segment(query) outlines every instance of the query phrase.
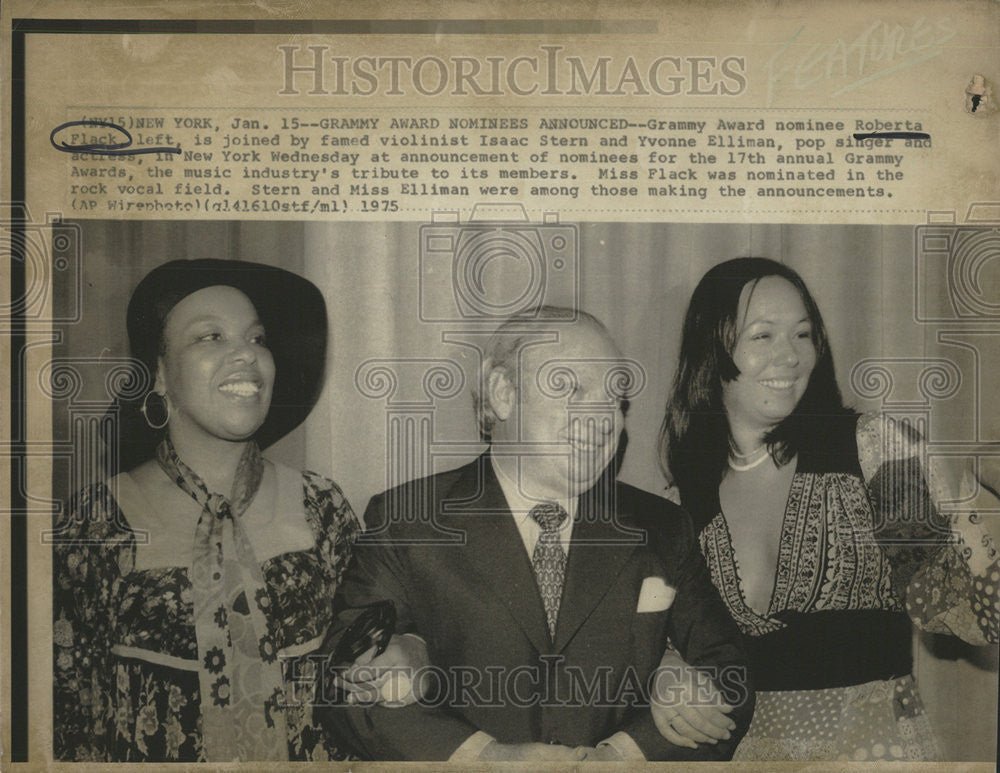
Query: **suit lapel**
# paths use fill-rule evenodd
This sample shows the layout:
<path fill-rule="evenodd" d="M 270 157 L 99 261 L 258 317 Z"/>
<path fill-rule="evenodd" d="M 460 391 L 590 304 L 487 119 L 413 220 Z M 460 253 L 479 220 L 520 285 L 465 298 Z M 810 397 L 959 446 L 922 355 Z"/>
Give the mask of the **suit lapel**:
<path fill-rule="evenodd" d="M 645 538 L 644 533 L 631 530 L 626 531 L 618 523 L 613 479 L 609 476 L 601 480 L 593 489 L 580 497 L 577 516 L 573 528 L 564 588 L 557 622 L 554 648 L 557 653 L 562 651 L 608 592 L 629 559 Z"/>
<path fill-rule="evenodd" d="M 516 622 L 539 652 L 549 652 L 551 645 L 545 615 L 531 563 L 487 453 L 475 462 L 467 466 L 445 498 L 449 503 L 441 521 L 450 527 L 461 529 L 466 533 L 464 556 L 473 572 L 479 575 L 487 589 L 503 601 Z"/>

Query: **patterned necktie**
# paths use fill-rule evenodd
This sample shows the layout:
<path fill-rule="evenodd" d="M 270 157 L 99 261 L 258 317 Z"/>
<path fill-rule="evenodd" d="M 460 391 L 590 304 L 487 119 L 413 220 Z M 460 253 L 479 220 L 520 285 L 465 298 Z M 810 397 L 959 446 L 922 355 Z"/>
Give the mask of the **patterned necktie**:
<path fill-rule="evenodd" d="M 554 641 L 558 613 L 566 569 L 566 556 L 560 540 L 559 528 L 568 515 L 561 506 L 551 503 L 534 506 L 529 514 L 539 525 L 542 530 L 536 543 L 532 557 L 532 563 L 547 619 L 550 636 Z"/>
<path fill-rule="evenodd" d="M 204 753 L 207 761 L 231 761 L 288 760 L 284 694 L 281 669 L 265 612 L 270 602 L 261 568 L 241 520 L 261 485 L 264 463 L 255 442 L 248 443 L 237 469 L 231 497 L 209 491 L 203 480 L 179 458 L 168 437 L 158 447 L 157 458 L 165 473 L 203 508 L 195 528 L 192 564 L 190 571 L 196 636 L 200 663 L 199 676 Z"/>

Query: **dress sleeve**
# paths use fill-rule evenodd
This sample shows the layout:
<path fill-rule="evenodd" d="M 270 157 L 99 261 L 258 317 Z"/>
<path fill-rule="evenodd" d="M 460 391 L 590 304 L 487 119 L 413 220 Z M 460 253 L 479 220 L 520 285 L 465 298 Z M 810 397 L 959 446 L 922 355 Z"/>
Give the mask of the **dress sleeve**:
<path fill-rule="evenodd" d="M 133 553 L 134 541 L 121 527 L 125 521 L 105 484 L 98 484 L 83 491 L 71 500 L 53 533 L 53 647 L 54 667 L 53 746 L 55 759 L 73 761 L 111 761 L 115 729 L 113 703 L 115 685 L 111 662 L 115 614 L 111 602 L 116 581 L 123 571 L 119 563 Z"/>
<path fill-rule="evenodd" d="M 875 511 L 874 535 L 891 561 L 894 588 L 915 624 L 929 632 L 955 635 L 976 646 L 998 641 L 998 608 L 1000 593 L 1000 563 L 991 537 L 986 533 L 978 513 L 968 507 L 975 482 L 969 471 L 959 472 L 946 468 L 946 460 L 930 458 L 921 436 L 908 425 L 874 414 L 865 414 L 859 419 L 857 435 L 860 467 Z"/>
<path fill-rule="evenodd" d="M 354 543 L 360 532 L 360 526 L 357 518 L 342 490 L 330 479 L 311 472 L 304 472 L 304 478 L 307 507 L 311 509 L 321 527 L 320 551 L 330 566 L 335 580 L 335 587 L 339 585 L 352 554 Z"/>

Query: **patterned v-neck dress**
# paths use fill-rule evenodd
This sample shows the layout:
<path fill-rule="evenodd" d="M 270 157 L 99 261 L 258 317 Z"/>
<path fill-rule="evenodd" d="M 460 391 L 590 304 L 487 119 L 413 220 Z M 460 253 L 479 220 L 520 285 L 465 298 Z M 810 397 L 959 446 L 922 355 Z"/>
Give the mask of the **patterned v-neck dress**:
<path fill-rule="evenodd" d="M 912 622 L 925 630 L 956 635 L 973 644 L 997 642 L 1000 575 L 996 552 L 989 540 L 975 547 L 986 550 L 990 561 L 985 571 L 974 577 L 966 560 L 972 549 L 954 544 L 949 537 L 952 521 L 937 508 L 945 492 L 926 471 L 920 439 L 907 427 L 871 414 L 847 418 L 838 439 L 835 428 L 828 440 L 840 452 L 800 452 L 781 527 L 776 575 L 768 609 L 761 614 L 746 603 L 727 521 L 716 501 L 715 516 L 700 530 L 700 544 L 714 582 L 744 636 L 758 694 L 753 722 L 733 759 L 752 760 L 933 760 L 940 756 L 912 675 Z"/>
<path fill-rule="evenodd" d="M 54 544 L 54 757 L 60 760 L 122 762 L 157 761 L 205 761 L 201 702 L 226 697 L 200 695 L 199 668 L 215 669 L 219 664 L 199 662 L 188 566 L 137 567 L 136 552 L 149 536 L 130 524 L 128 509 L 144 501 L 127 474 L 85 489 L 69 504 L 67 519 L 56 528 Z M 360 528 L 356 518 L 337 485 L 324 477 L 277 466 L 277 508 L 307 523 L 315 544 L 309 549 L 294 550 L 270 557 L 261 564 L 267 596 L 245 602 L 260 604 L 287 683 L 294 692 L 268 710 L 285 712 L 289 760 L 345 759 L 312 721 L 315 671 L 306 656 L 319 646 L 331 621 L 333 598 Z"/>

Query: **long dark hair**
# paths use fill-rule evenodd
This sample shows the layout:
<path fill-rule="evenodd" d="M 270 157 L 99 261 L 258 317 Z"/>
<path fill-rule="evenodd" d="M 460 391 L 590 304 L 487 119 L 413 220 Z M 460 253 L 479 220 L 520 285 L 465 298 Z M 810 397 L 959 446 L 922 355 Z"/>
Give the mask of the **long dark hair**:
<path fill-rule="evenodd" d="M 682 502 L 700 526 L 715 516 L 718 509 L 718 488 L 727 463 L 730 445 L 729 423 L 722 401 L 722 384 L 736 379 L 740 373 L 732 358 L 739 332 L 738 309 L 743 288 L 768 276 L 778 276 L 790 282 L 797 290 L 808 313 L 817 360 L 805 392 L 793 412 L 766 435 L 765 441 L 775 462 L 783 465 L 803 450 L 820 447 L 819 438 L 834 457 L 844 456 L 840 447 L 843 432 L 833 432 L 838 440 L 831 448 L 831 421 L 839 427 L 838 419 L 857 416 L 844 406 L 837 383 L 827 335 L 818 307 L 799 274 L 784 264 L 766 258 L 748 257 L 721 262 L 706 273 L 694 291 L 684 320 L 679 361 L 658 442 L 661 469 L 679 488 Z"/>

